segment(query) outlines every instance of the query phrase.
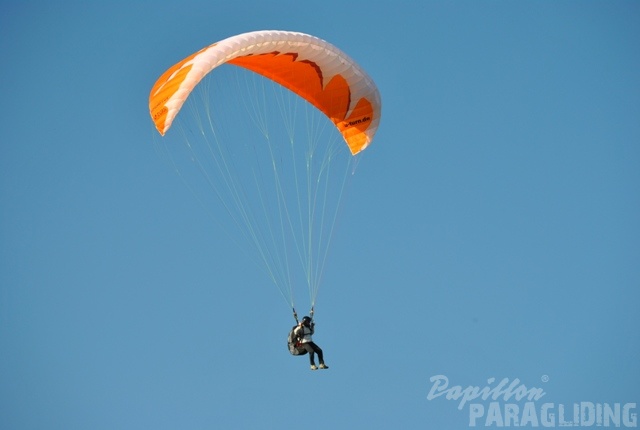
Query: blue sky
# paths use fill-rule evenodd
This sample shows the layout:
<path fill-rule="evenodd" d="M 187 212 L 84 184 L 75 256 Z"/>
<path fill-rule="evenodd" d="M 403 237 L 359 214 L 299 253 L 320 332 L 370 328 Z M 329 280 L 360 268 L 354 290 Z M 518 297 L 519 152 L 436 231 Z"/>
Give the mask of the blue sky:
<path fill-rule="evenodd" d="M 0 178 L 0 427 L 5 429 L 280 428 L 469 428 L 471 409 L 443 396 L 428 399 L 434 375 L 445 375 L 452 385 L 485 387 L 490 377 L 544 390 L 544 398 L 533 402 L 538 415 L 544 402 L 553 404 L 558 427 L 560 406 L 586 402 L 614 405 L 640 402 L 640 191 L 640 5 L 636 2 L 470 2 L 281 2 L 251 1 L 243 2 L 14 2 L 0 2 L 1 103 Z M 330 371 L 310 372 L 306 358 L 290 357 L 283 341 L 293 321 L 277 290 L 216 225 L 157 153 L 147 103 L 150 88 L 161 73 L 184 56 L 227 36 L 261 29 L 294 30 L 316 35 L 340 47 L 369 71 L 383 95 L 383 116 L 380 129 L 354 177 L 318 301 L 317 342 L 324 350 Z M 514 403 L 522 414 L 524 402 L 497 396 L 499 408 Z M 492 400 L 474 400 L 488 410 Z"/>

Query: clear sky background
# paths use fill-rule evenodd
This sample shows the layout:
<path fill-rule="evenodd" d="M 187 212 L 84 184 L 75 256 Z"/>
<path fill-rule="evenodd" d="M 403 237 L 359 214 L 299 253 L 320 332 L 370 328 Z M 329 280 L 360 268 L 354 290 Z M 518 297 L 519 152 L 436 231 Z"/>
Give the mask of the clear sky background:
<path fill-rule="evenodd" d="M 484 387 L 490 378 L 514 380 L 545 391 L 542 402 L 558 404 L 640 402 L 640 3 L 617 1 L 527 1 L 319 2 L 255 1 L 0 2 L 0 429 L 151 429 L 272 428 L 464 429 L 469 427 L 469 407 L 443 397 L 427 400 L 433 375 L 447 375 L 451 385 Z M 223 233 L 156 153 L 147 103 L 150 87 L 165 69 L 201 47 L 235 34 L 262 29 L 294 30 L 316 35 L 340 47 L 369 71 L 384 99 L 382 124 L 354 179 L 318 301 L 316 342 L 324 349 L 329 371 L 310 372 L 306 358 L 290 357 L 283 342 L 293 321 L 276 288 Z"/>

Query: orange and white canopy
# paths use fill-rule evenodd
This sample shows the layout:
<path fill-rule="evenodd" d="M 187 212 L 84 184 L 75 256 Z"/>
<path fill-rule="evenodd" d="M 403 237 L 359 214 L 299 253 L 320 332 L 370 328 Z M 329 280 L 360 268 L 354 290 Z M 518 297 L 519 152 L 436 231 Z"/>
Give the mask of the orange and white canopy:
<path fill-rule="evenodd" d="M 284 31 L 256 31 L 233 36 L 209 46 L 189 56 L 166 71 L 157 81 L 151 90 L 149 102 L 150 114 L 160 135 L 165 134 L 194 87 L 213 69 L 225 63 L 245 68 L 264 76 L 291 90 L 323 112 L 335 125 L 342 134 L 353 155 L 357 154 L 370 144 L 378 127 L 381 113 L 381 101 L 379 92 L 375 84 L 362 68 L 338 48 L 316 37 L 301 33 Z"/>

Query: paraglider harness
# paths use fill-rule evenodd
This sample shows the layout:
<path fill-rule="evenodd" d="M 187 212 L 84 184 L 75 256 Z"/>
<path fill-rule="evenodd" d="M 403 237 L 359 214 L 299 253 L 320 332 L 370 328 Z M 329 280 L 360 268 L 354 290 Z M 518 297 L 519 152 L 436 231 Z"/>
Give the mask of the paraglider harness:
<path fill-rule="evenodd" d="M 303 346 L 301 337 L 295 334 L 295 330 L 299 325 L 298 317 L 294 308 L 293 310 L 293 314 L 296 321 L 296 325 L 294 325 L 290 331 L 287 339 L 287 343 L 289 351 L 292 355 L 296 356 L 303 355 L 307 354 L 307 350 Z M 313 315 L 314 311 L 312 306 L 310 313 L 310 315 L 313 322 Z"/>

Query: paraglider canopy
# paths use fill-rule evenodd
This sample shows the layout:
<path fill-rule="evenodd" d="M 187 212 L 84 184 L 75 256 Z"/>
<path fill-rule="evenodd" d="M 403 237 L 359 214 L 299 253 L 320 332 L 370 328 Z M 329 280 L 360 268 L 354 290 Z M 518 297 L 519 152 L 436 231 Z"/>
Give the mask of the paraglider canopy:
<path fill-rule="evenodd" d="M 188 56 L 164 72 L 153 86 L 149 96 L 149 111 L 171 164 L 194 194 L 204 203 L 212 197 L 218 205 L 212 214 L 226 213 L 255 251 L 253 258 L 262 267 L 293 310 L 295 320 L 294 285 L 306 284 L 309 291 L 311 316 L 332 239 L 341 201 L 350 178 L 354 175 L 360 154 L 372 141 L 380 123 L 381 107 L 380 95 L 374 82 L 360 66 L 338 48 L 323 40 L 303 33 L 284 31 L 256 31 L 233 36 L 208 46 Z"/>
<path fill-rule="evenodd" d="M 150 114 L 159 133 L 165 135 L 188 96 L 205 75 L 218 66 L 227 63 L 246 68 L 264 76 L 289 89 L 308 101 L 326 115 L 339 130 L 354 155 L 366 148 L 373 138 L 380 120 L 380 95 L 372 79 L 351 59 L 336 47 L 316 37 L 301 33 L 282 31 L 255 31 L 234 36 L 213 44 L 189 56 L 172 67 L 161 76 L 152 88 L 149 101 Z"/>

